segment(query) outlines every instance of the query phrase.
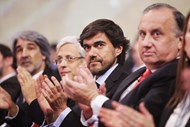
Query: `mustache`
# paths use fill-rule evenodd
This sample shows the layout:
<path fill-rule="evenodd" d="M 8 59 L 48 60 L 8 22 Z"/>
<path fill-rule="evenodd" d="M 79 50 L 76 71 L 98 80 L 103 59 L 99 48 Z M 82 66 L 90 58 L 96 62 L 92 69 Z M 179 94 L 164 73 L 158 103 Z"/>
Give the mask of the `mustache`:
<path fill-rule="evenodd" d="M 22 57 L 20 60 L 21 63 L 27 62 L 31 62 L 30 58 L 26 57 Z"/>
<path fill-rule="evenodd" d="M 91 56 L 89 60 L 90 64 L 92 62 L 102 62 L 104 60 L 102 58 L 98 58 L 95 56 Z"/>

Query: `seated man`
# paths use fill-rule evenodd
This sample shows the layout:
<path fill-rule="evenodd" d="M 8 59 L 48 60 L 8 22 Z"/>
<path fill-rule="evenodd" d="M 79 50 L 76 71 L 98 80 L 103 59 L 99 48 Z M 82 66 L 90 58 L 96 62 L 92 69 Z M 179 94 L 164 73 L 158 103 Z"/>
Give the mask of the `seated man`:
<path fill-rule="evenodd" d="M 10 48 L 2 44 L 0 44 L 0 89 L 4 88 L 3 89 L 10 94 L 11 98 L 15 103 L 17 99 L 21 93 L 20 85 L 19 84 L 18 80 L 16 76 L 16 71 L 14 67 L 15 62 L 14 59 L 13 54 L 10 49 Z M 7 110 L 0 108 L 0 126 L 3 122 L 4 124 L 6 113 L 7 115 Z M 5 98 L 1 98 L 0 100 L 4 99 Z M 1 104 L 3 102 L 1 101 L 0 101 Z"/>
<path fill-rule="evenodd" d="M 138 41 L 139 45 L 139 53 L 142 60 L 145 64 L 146 68 L 139 69 L 139 70 L 131 74 L 126 78 L 123 81 L 119 86 L 111 99 L 118 101 L 123 104 L 127 105 L 134 108 L 134 109 L 138 110 L 138 106 L 141 101 L 144 101 L 146 107 L 153 116 L 156 127 L 158 125 L 162 111 L 168 101 L 173 93 L 175 84 L 176 76 L 177 60 L 176 60 L 179 56 L 179 52 L 181 48 L 183 29 L 184 21 L 184 17 L 178 10 L 171 6 L 167 4 L 158 3 L 151 5 L 144 10 L 139 26 L 139 37 Z M 89 72 L 88 68 L 84 68 L 79 70 L 77 77 L 74 81 L 67 77 L 63 77 L 64 86 L 63 87 L 68 96 L 77 102 L 82 103 L 91 107 L 94 114 L 98 115 L 101 107 L 112 108 L 111 104 L 112 100 L 104 96 L 99 94 L 95 88 L 95 84 L 92 77 Z M 99 126 L 105 126 L 100 123 Z M 80 82 L 78 81 L 80 78 Z"/>

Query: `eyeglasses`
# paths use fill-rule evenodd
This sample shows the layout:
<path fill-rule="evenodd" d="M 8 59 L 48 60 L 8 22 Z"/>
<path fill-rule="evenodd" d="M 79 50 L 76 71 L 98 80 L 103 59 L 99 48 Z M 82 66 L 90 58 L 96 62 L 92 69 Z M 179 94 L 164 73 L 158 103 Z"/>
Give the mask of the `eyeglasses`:
<path fill-rule="evenodd" d="M 68 55 L 58 58 L 55 60 L 56 64 L 61 64 L 63 60 L 63 59 L 68 63 L 72 63 L 76 61 L 77 60 L 85 58 L 83 57 L 76 57 Z"/>

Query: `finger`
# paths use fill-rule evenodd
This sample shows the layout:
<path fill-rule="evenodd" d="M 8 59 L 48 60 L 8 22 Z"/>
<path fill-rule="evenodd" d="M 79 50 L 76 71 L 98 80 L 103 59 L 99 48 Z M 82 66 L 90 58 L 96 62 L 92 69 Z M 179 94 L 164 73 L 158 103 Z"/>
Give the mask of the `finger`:
<path fill-rule="evenodd" d="M 62 91 L 62 86 L 58 80 L 53 76 L 51 78 L 54 84 L 55 84 L 55 89 L 56 87 L 57 92 L 62 92 L 63 90 Z"/>
<path fill-rule="evenodd" d="M 67 75 L 63 77 L 62 78 L 62 83 L 61 81 L 63 88 L 64 92 L 66 93 L 69 98 L 73 99 L 72 96 L 74 92 L 73 91 L 73 87 L 75 87 L 77 83 L 68 78 Z"/>
<path fill-rule="evenodd" d="M 79 77 L 80 75 L 83 80 L 84 81 L 89 82 L 87 83 L 94 84 L 96 86 L 95 82 L 91 73 L 89 73 L 89 69 L 85 68 L 79 68 Z"/>
<path fill-rule="evenodd" d="M 41 89 L 41 92 L 43 96 L 48 102 L 49 104 L 50 100 L 49 95 L 47 93 L 44 89 Z"/>
<path fill-rule="evenodd" d="M 56 88 L 52 82 L 49 78 L 45 78 L 44 82 L 46 83 L 46 87 L 48 87 L 47 90 L 52 92 L 49 93 L 52 94 L 50 93 L 56 94 L 57 93 L 57 89 Z"/>
<path fill-rule="evenodd" d="M 10 97 L 9 93 L 5 91 L 1 86 L 0 88 L 0 92 L 7 97 Z"/>
<path fill-rule="evenodd" d="M 140 111 L 145 115 L 147 116 L 148 115 L 152 115 L 150 113 L 146 108 L 144 104 L 144 102 L 141 102 L 139 106 Z"/>
<path fill-rule="evenodd" d="M 60 84 L 58 80 L 53 76 L 52 75 L 51 79 L 55 85 L 56 86 L 60 86 Z"/>
<path fill-rule="evenodd" d="M 42 87 L 45 92 L 49 95 L 52 95 L 53 94 L 49 87 L 48 86 L 46 82 L 42 82 Z"/>
<path fill-rule="evenodd" d="M 115 101 L 113 101 L 112 104 L 112 108 L 115 109 L 119 108 L 119 107 L 121 104 Z"/>
<path fill-rule="evenodd" d="M 36 81 L 37 82 L 35 86 L 35 88 L 37 99 L 39 96 L 40 98 L 42 85 L 40 81 L 40 76 L 39 76 Z"/>

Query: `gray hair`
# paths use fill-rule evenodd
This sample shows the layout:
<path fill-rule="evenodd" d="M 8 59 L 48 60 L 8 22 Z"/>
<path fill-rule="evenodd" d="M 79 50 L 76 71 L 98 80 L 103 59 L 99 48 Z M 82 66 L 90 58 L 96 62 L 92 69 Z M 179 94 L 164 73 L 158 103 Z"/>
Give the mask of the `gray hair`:
<path fill-rule="evenodd" d="M 62 46 L 66 44 L 75 44 L 76 46 L 79 51 L 79 52 L 83 58 L 84 57 L 86 56 L 86 53 L 84 49 L 79 42 L 79 37 L 75 36 L 67 36 L 63 38 L 58 42 L 58 43 L 56 47 L 56 51 L 58 51 L 61 47 Z"/>
<path fill-rule="evenodd" d="M 20 39 L 21 39 L 34 42 L 39 46 L 40 50 L 40 51 L 42 54 L 43 55 L 46 57 L 46 61 L 45 62 L 47 66 L 51 68 L 50 55 L 50 46 L 48 40 L 41 34 L 35 31 L 23 31 L 17 34 L 16 35 L 13 39 L 13 43 L 12 45 L 14 55 L 16 52 L 16 44 L 19 38 Z"/>

